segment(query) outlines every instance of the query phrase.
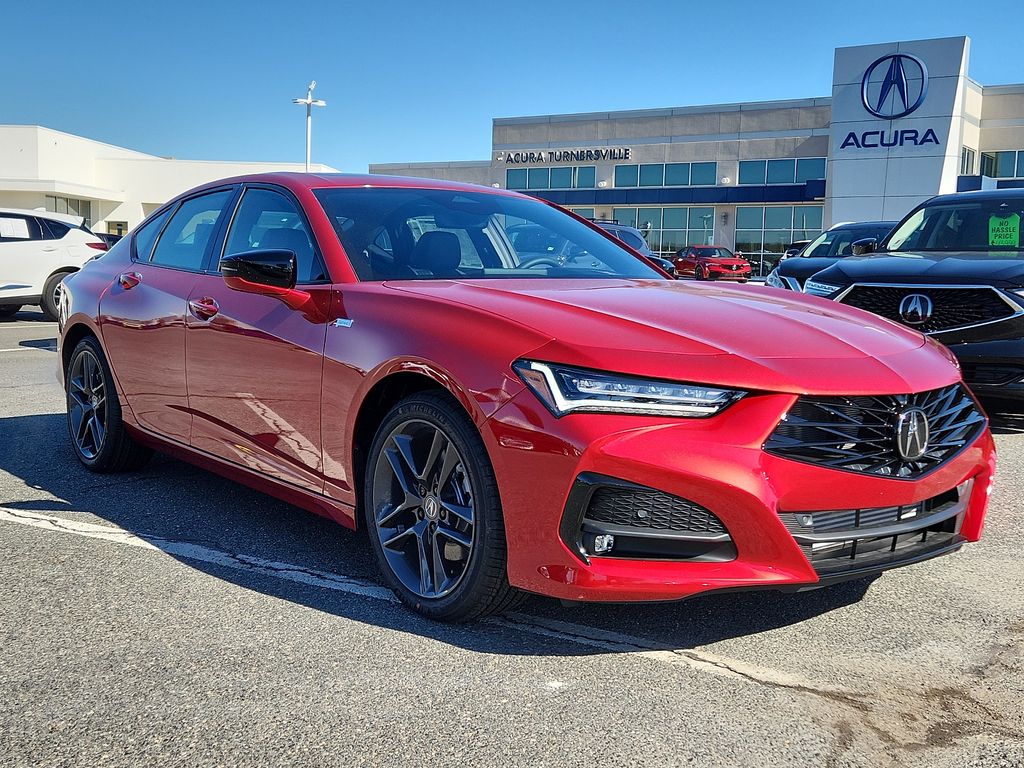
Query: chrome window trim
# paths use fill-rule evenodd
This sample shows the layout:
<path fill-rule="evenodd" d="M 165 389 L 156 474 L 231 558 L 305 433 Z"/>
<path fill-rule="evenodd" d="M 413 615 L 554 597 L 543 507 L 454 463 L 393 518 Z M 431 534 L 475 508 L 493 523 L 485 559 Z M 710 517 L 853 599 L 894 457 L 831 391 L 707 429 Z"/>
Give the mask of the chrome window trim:
<path fill-rule="evenodd" d="M 1013 314 L 1009 316 L 979 323 L 958 326 L 931 332 L 921 332 L 928 336 L 939 336 L 956 331 L 981 327 L 988 325 L 1009 321 L 1024 315 L 1024 308 L 1010 297 L 1007 292 L 991 285 L 980 284 L 926 284 L 861 282 L 849 285 L 834 296 L 832 300 L 843 303 L 843 298 L 855 288 L 861 287 L 904 288 L 924 290 L 930 289 L 951 290 L 976 289 L 987 289 L 994 292 L 1013 310 Z M 899 323 L 906 327 L 914 329 L 905 323 Z"/>

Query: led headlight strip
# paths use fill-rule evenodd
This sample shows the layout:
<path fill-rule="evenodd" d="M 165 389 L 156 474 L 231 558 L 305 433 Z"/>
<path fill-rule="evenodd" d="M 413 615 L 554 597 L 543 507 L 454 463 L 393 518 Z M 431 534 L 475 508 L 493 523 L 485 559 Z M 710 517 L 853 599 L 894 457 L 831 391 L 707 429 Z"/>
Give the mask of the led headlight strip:
<path fill-rule="evenodd" d="M 670 382 L 528 360 L 518 360 L 513 365 L 514 370 L 553 414 L 559 417 L 572 412 L 594 412 L 693 417 L 706 417 L 716 414 L 744 396 L 747 392 L 695 384 Z"/>

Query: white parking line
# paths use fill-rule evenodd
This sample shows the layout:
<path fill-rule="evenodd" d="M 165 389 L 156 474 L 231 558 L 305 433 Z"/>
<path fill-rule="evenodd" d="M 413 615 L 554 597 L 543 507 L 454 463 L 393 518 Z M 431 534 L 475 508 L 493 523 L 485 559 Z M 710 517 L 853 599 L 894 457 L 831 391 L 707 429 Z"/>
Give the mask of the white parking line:
<path fill-rule="evenodd" d="M 85 537 L 167 554 L 173 556 L 392 603 L 398 602 L 391 590 L 369 581 L 244 554 L 235 554 L 188 542 L 134 534 L 114 525 L 100 525 L 31 511 L 0 507 L 0 521 Z M 535 635 L 562 640 L 604 651 L 623 653 L 732 678 L 812 693 L 828 693 L 852 699 L 858 695 L 847 690 L 824 686 L 796 676 L 703 651 L 688 649 L 674 649 L 656 645 L 643 638 L 520 613 L 512 613 L 485 620 L 486 624 Z"/>

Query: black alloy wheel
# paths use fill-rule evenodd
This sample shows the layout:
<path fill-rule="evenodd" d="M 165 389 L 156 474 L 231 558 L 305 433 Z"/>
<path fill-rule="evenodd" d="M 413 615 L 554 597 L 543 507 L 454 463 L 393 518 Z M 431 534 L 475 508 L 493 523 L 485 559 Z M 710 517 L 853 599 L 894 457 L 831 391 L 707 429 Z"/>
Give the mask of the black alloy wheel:
<path fill-rule="evenodd" d="M 708 280 L 708 275 L 706 269 L 703 265 L 698 265 L 695 270 L 695 279 L 700 280 Z"/>
<path fill-rule="evenodd" d="M 519 594 L 508 584 L 504 530 L 495 478 L 479 433 L 460 406 L 441 393 L 423 393 L 399 402 L 381 425 L 370 453 L 364 487 L 364 513 L 374 551 L 388 583 L 405 604 L 432 618 L 463 622 L 509 607 Z"/>
<path fill-rule="evenodd" d="M 80 341 L 73 351 L 65 373 L 68 429 L 76 456 L 87 469 L 96 472 L 114 472 L 139 468 L 147 462 L 153 453 L 150 449 L 135 442 L 124 427 L 121 408 L 110 370 L 99 343 L 94 337 L 88 336 Z"/>

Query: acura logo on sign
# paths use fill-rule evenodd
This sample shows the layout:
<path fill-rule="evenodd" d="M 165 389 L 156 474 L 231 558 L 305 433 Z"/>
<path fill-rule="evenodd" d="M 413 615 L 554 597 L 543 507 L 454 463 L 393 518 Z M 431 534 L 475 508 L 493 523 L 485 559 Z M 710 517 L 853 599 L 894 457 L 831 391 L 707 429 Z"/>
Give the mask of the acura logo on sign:
<path fill-rule="evenodd" d="M 921 458 L 928 451 L 929 431 L 929 425 L 927 417 L 924 411 L 918 408 L 912 408 L 902 411 L 897 419 L 896 434 L 896 441 L 899 454 L 904 460 L 913 461 Z"/>
<path fill-rule="evenodd" d="M 927 322 L 932 317 L 933 311 L 933 303 L 930 297 L 926 295 L 916 293 L 906 295 L 901 301 L 899 307 L 899 314 L 903 321 L 910 325 L 921 325 Z"/>
<path fill-rule="evenodd" d="M 869 66 L 862 79 L 861 90 L 862 103 L 869 113 L 883 119 L 895 119 L 907 116 L 919 108 L 927 93 L 928 78 L 927 67 L 921 59 L 909 54 L 891 54 L 878 59 Z"/>

